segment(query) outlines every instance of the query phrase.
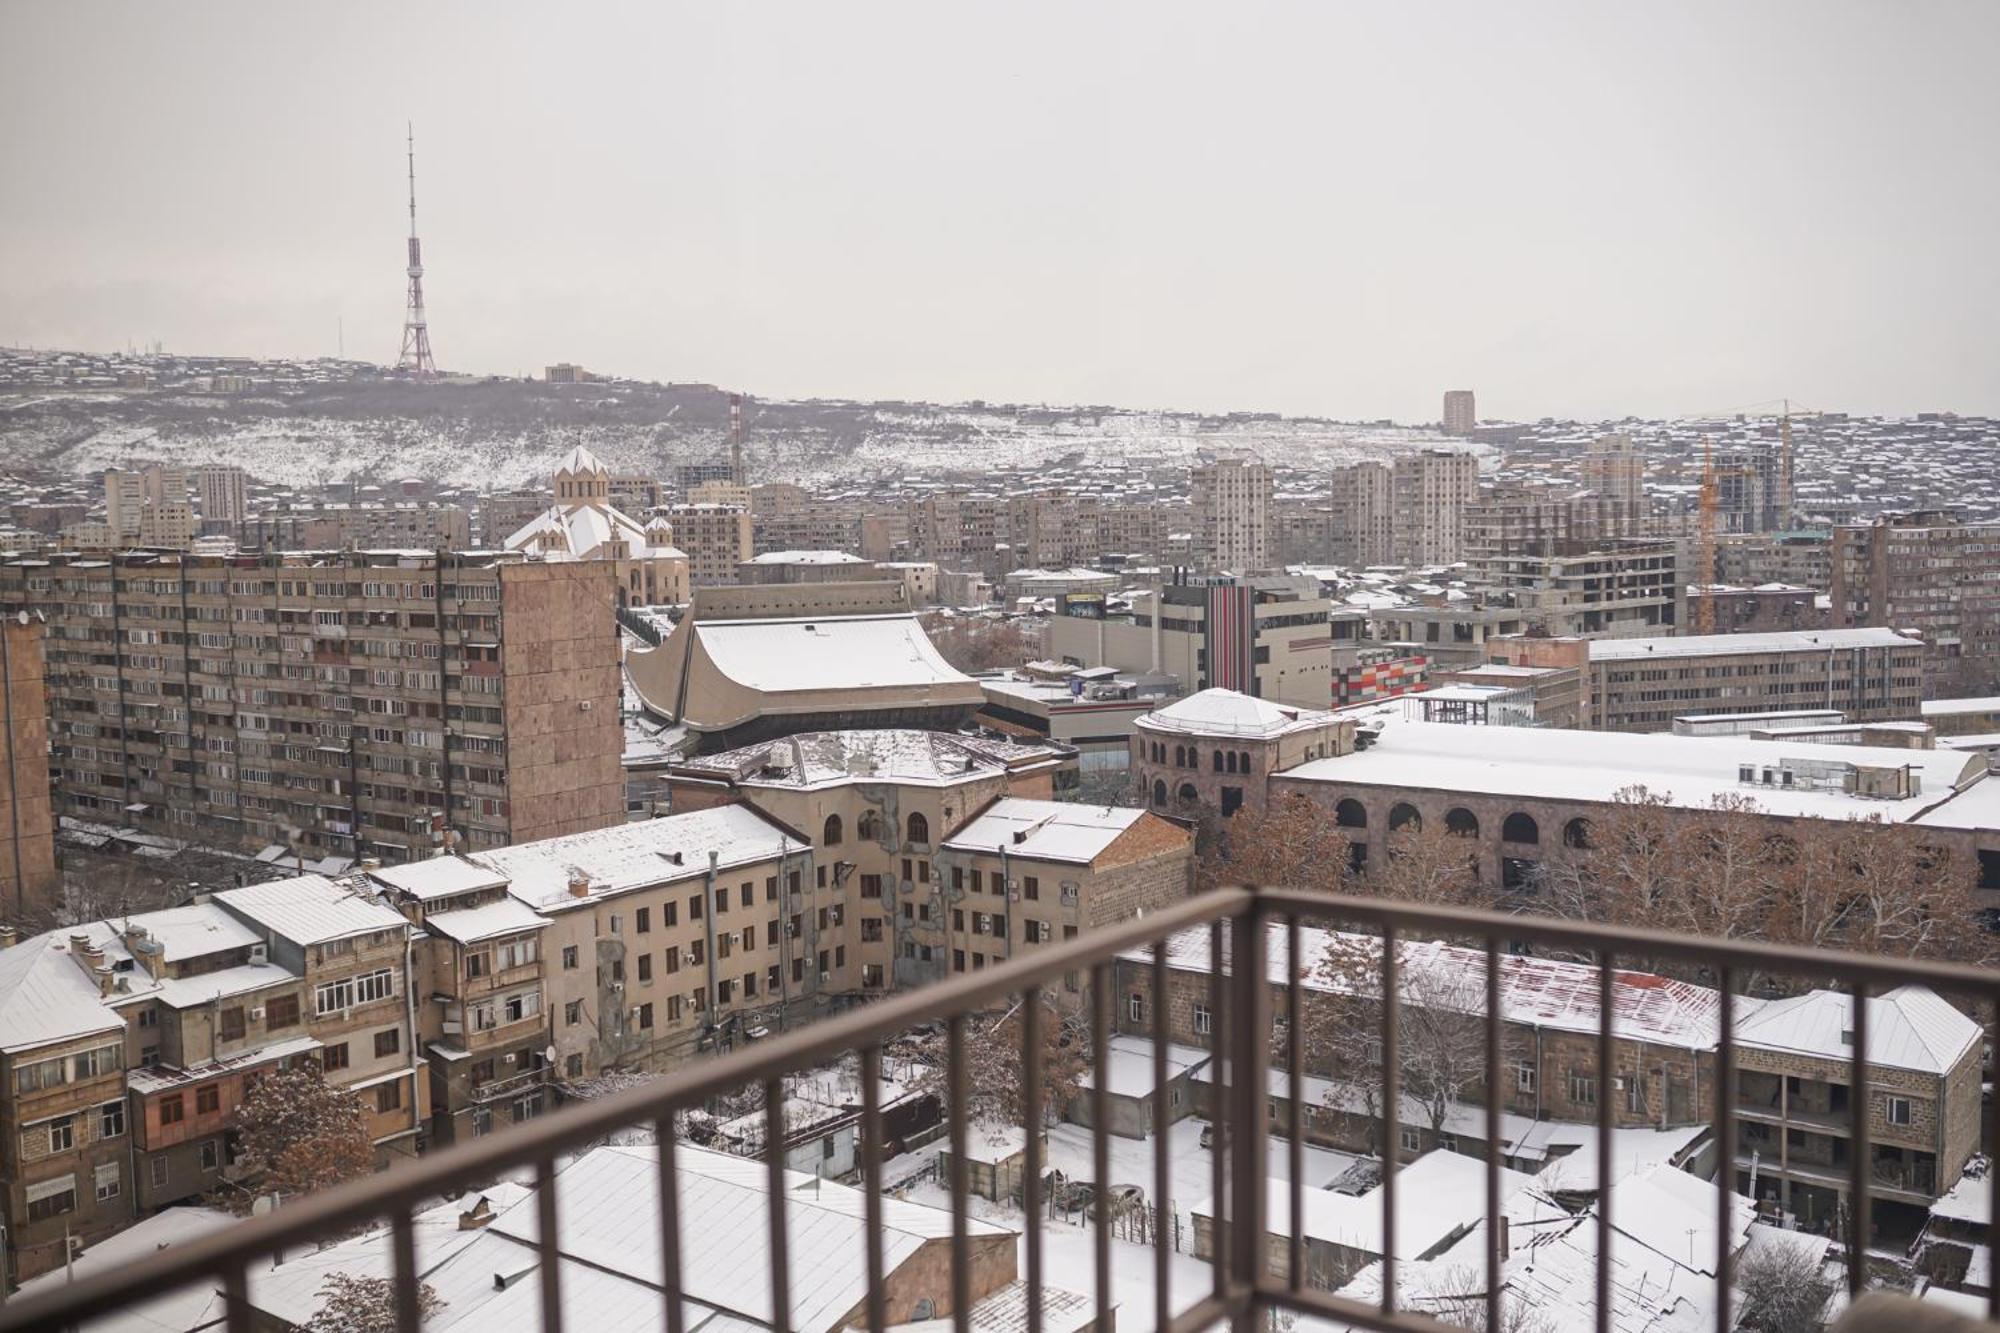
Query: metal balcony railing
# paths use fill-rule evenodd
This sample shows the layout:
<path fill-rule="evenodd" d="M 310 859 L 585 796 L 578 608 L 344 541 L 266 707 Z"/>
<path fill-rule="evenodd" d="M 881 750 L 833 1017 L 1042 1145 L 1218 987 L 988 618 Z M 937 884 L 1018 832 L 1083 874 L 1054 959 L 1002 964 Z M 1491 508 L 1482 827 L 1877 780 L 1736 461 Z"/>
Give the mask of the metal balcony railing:
<path fill-rule="evenodd" d="M 1283 1137 L 1289 1170 L 1270 1177 L 1273 1002 L 1266 948 L 1277 926 L 1298 961 L 1303 921 L 1369 931 L 1380 940 L 1380 995 L 1398 995 L 1399 940 L 1443 937 L 1484 945 L 1485 1218 L 1500 1218 L 1503 1048 L 1500 956 L 1516 943 L 1592 961 L 1598 971 L 1596 1063 L 1600 1083 L 1611 1082 L 1615 968 L 1673 963 L 1698 969 L 1719 988 L 1719 1034 L 1712 1102 L 1718 1164 L 1737 1160 L 1733 986 L 1739 977 L 1789 975 L 1844 985 L 1855 996 L 1850 1086 L 1867 1087 L 1868 994 L 1915 981 L 1976 1003 L 1992 1039 L 2000 974 L 1978 969 L 1282 889 L 1225 888 L 1018 957 L 1002 965 L 923 986 L 676 1072 L 675 1076 L 466 1142 L 72 1284 L 0 1305 L 0 1330 L 69 1327 L 195 1282 L 213 1281 L 224 1296 L 230 1333 L 248 1333 L 261 1318 L 246 1301 L 251 1265 L 374 1222 L 390 1224 L 398 1328 L 418 1329 L 420 1295 L 413 1211 L 526 1166 L 534 1171 L 540 1322 L 549 1331 L 563 1327 L 556 1161 L 623 1129 L 650 1126 L 656 1134 L 663 1329 L 684 1333 L 676 1114 L 741 1088 L 761 1085 L 768 1115 L 782 1115 L 786 1076 L 859 1053 L 861 1174 L 866 1213 L 867 1330 L 885 1328 L 881 1077 L 885 1047 L 915 1029 L 943 1023 L 947 1056 L 945 1097 L 950 1149 L 950 1297 L 937 1314 L 968 1333 L 973 1302 L 968 1216 L 968 1043 L 971 1018 L 1012 1005 L 1020 1018 L 1023 1107 L 1042 1104 L 1043 994 L 1061 995 L 1067 974 L 1084 974 L 1095 1074 L 1088 1079 L 1094 1181 L 1111 1181 L 1109 1076 L 1116 959 L 1150 947 L 1153 1105 L 1168 1105 L 1170 1024 L 1168 939 L 1194 926 L 1209 929 L 1208 1003 L 1214 1076 L 1211 1275 L 1199 1291 L 1175 1290 L 1169 1246 L 1155 1245 L 1152 1285 L 1161 1330 L 1194 1333 L 1226 1320 L 1236 1333 L 1258 1333 L 1280 1311 L 1391 1333 L 1440 1333 L 1449 1326 L 1397 1304 L 1395 1245 L 1382 1245 L 1380 1301 L 1349 1300 L 1309 1285 L 1305 1245 L 1305 1144 L 1295 1127 Z M 1043 1327 L 1045 1147 L 1027 1132 L 1021 1196 L 1027 1326 Z M 784 1143 L 765 1150 L 771 1307 L 783 1332 L 792 1306 Z M 1866 1254 L 1873 1176 L 1865 1120 L 1854 1126 L 1845 1217 L 1849 1255 Z M 1381 1143 L 1399 1141 L 1399 1005 L 1379 1005 Z M 1731 1333 L 1733 1178 L 1718 1167 L 1715 1331 Z M 1599 1189 L 1596 1207 L 1595 1326 L 1611 1333 L 1613 1190 Z M 1470 1298 L 1488 1333 L 1504 1333 L 1501 1227 L 1486 1226 L 1484 1288 Z M 1111 1208 L 1102 1208 L 1093 1227 L 1095 1328 L 1112 1329 Z M 1596 1099 L 1595 1180 L 1613 1180 L 1614 1097 Z M 1173 1234 L 1171 1155 L 1154 1151 L 1154 1235 Z M 1291 1106 L 1306 1104 L 1305 1041 L 1285 1040 L 1281 1064 Z M 1398 1163 L 1389 1153 L 1381 1165 L 1382 1237 L 1396 1237 Z M 1286 1033 L 1302 1032 L 1302 985 L 1281 987 Z M 1981 1120 L 1985 1151 L 2000 1147 L 2000 1108 L 1989 1102 Z M 1273 1275 L 1267 1232 L 1289 1249 L 1282 1276 Z M 1287 1191 L 1288 1213 L 1268 1212 L 1270 1188 Z M 1850 1291 L 1863 1286 L 1865 1263 L 1848 1263 Z M 2000 1218 L 1987 1223 L 1985 1241 L 2000 1251 Z"/>

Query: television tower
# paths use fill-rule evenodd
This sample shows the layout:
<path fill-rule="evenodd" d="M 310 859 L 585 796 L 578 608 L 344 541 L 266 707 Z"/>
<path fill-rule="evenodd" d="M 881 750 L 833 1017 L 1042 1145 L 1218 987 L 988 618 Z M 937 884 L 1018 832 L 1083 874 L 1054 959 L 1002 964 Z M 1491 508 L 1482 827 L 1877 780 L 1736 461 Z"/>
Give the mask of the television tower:
<path fill-rule="evenodd" d="M 416 227 L 416 206 L 414 176 L 414 139 L 412 125 L 409 129 L 408 162 L 410 229 L 408 244 L 406 319 L 397 369 L 421 377 L 433 377 L 436 373 L 428 332 L 422 286 L 421 249 Z"/>

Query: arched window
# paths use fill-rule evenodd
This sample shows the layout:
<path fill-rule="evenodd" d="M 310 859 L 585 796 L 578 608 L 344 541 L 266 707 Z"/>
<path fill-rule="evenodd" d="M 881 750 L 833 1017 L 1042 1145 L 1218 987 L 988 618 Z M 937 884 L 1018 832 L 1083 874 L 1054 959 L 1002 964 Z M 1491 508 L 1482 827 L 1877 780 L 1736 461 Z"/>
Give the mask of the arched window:
<path fill-rule="evenodd" d="M 1508 815 L 1503 822 L 1501 834 L 1504 842 L 1523 844 L 1539 844 L 1539 830 L 1537 822 L 1525 812 L 1515 812 Z"/>
<path fill-rule="evenodd" d="M 1175 748 L 1174 766 L 1178 768 L 1186 766 L 1185 751 L 1185 747 L 1178 744 Z"/>
<path fill-rule="evenodd" d="M 1449 833 L 1460 836 L 1475 837 L 1479 832 L 1478 818 L 1469 810 L 1463 807 L 1454 807 L 1446 813 L 1446 828 Z"/>
<path fill-rule="evenodd" d="M 1182 783 L 1178 793 L 1178 800 L 1182 806 L 1191 806 L 1197 803 L 1198 795 L 1194 786 L 1189 783 Z"/>
<path fill-rule="evenodd" d="M 907 840 L 913 844 L 929 844 L 928 821 L 922 813 L 911 813 L 907 820 Z"/>
<path fill-rule="evenodd" d="M 1224 752 L 1217 750 L 1212 753 L 1212 770 L 1217 773 L 1224 772 Z M 1231 756 L 1230 770 L 1233 771 L 1233 756 Z"/>
<path fill-rule="evenodd" d="M 1399 803 L 1392 807 L 1389 817 L 1389 827 L 1392 832 L 1408 827 L 1414 830 L 1422 830 L 1422 817 L 1415 807 L 1407 803 Z"/>
<path fill-rule="evenodd" d="M 1338 802 L 1335 812 L 1337 825 L 1341 827 L 1364 829 L 1368 826 L 1367 810 L 1361 802 L 1352 798 L 1346 798 Z"/>
<path fill-rule="evenodd" d="M 857 838 L 863 841 L 879 841 L 882 829 L 882 821 L 879 812 L 873 809 L 868 809 L 857 820 Z"/>
<path fill-rule="evenodd" d="M 1589 821 L 1580 817 L 1569 820 L 1563 829 L 1563 844 L 1569 848 L 1584 849 L 1591 846 L 1591 831 Z"/>
<path fill-rule="evenodd" d="M 833 846 L 840 845 L 843 840 L 843 826 L 840 818 L 837 814 L 828 816 L 824 824 L 822 841 L 824 846 Z"/>
<path fill-rule="evenodd" d="M 1239 752 L 1237 758 L 1239 772 L 1247 774 L 1251 771 L 1250 757 L 1247 752 Z"/>
<path fill-rule="evenodd" d="M 1152 800 L 1155 807 L 1164 808 L 1167 803 L 1167 790 L 1166 785 L 1162 779 L 1156 779 L 1153 784 Z"/>

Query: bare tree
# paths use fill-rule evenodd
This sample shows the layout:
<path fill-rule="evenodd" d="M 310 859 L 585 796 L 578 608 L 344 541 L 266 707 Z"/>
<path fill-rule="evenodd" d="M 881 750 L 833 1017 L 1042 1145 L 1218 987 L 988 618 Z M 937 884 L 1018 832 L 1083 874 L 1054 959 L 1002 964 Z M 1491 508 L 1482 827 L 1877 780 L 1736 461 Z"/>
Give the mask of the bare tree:
<path fill-rule="evenodd" d="M 239 1197 L 245 1206 L 257 1195 L 276 1194 L 282 1197 L 310 1194 L 368 1174 L 374 1169 L 374 1152 L 360 1104 L 351 1091 L 327 1085 L 318 1065 L 306 1062 L 289 1069 L 265 1074 L 251 1086 L 237 1120 L 242 1144 L 240 1164 L 249 1193 Z"/>
<path fill-rule="evenodd" d="M 1022 1017 L 1018 1006 L 998 1015 L 968 1017 L 964 1049 L 968 1115 L 971 1120 L 1023 1125 L 1026 1114 Z M 1066 1013 L 1045 993 L 1040 1014 L 1042 1098 L 1033 1123 L 1047 1125 L 1082 1091 L 1090 1060 L 1088 1025 L 1080 1017 Z M 924 1033 L 914 1044 L 917 1056 L 928 1069 L 915 1086 L 943 1101 L 949 1094 L 949 1041 L 943 1031 Z"/>
<path fill-rule="evenodd" d="M 1817 1333 L 1824 1325 L 1827 1308 L 1840 1284 L 1825 1274 L 1821 1260 L 1811 1247 L 1774 1244 L 1749 1250 L 1737 1266 L 1737 1291 L 1740 1302 L 1740 1326 L 1766 1333 Z"/>
<path fill-rule="evenodd" d="M 1018 667 L 1027 661 L 1031 644 L 1016 622 L 983 617 L 951 616 L 933 613 L 922 618 L 922 623 L 940 654 L 950 665 L 967 672 Z"/>
<path fill-rule="evenodd" d="M 1323 808 L 1304 796 L 1294 793 L 1279 796 L 1263 813 L 1241 809 L 1228 820 L 1218 823 L 1205 847 L 1200 869 L 1205 884 L 1246 883 L 1338 892 L 1350 886 L 1348 840 L 1327 817 Z"/>
<path fill-rule="evenodd" d="M 318 1291 L 320 1304 L 313 1316 L 299 1327 L 307 1333 L 395 1333 L 399 1326 L 396 1309 L 394 1284 L 390 1278 L 362 1276 L 343 1271 L 328 1274 Z M 429 1283 L 420 1283 L 416 1292 L 419 1322 L 430 1318 L 447 1305 Z"/>

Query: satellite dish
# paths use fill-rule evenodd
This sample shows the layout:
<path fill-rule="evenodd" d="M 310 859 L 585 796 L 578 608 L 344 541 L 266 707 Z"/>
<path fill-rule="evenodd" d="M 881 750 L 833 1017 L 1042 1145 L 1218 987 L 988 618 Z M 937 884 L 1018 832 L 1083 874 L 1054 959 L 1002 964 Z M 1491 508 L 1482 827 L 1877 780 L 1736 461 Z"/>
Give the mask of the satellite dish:
<path fill-rule="evenodd" d="M 264 1194 L 256 1197 L 253 1201 L 251 1211 L 253 1216 L 262 1216 L 275 1210 L 279 1202 L 278 1196 L 274 1194 Z"/>

